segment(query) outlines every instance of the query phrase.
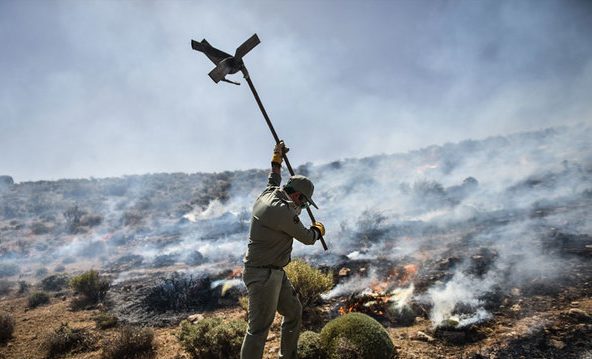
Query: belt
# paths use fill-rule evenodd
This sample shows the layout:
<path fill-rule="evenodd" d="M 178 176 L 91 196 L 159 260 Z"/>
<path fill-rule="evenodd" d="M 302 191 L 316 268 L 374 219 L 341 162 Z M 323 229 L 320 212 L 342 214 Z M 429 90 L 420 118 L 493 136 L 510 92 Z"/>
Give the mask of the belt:
<path fill-rule="evenodd" d="M 251 265 L 245 265 L 245 267 L 250 268 L 268 269 L 283 270 L 283 267 L 272 265 L 255 266 Z"/>

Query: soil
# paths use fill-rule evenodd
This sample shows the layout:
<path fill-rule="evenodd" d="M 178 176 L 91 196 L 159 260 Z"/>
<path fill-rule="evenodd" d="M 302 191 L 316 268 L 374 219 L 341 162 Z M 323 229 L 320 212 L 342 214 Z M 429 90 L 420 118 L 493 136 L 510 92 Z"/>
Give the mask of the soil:
<path fill-rule="evenodd" d="M 401 358 L 592 358 L 592 299 L 589 293 L 581 292 L 581 296 L 566 301 L 564 296 L 535 296 L 523 300 L 520 306 L 513 306 L 495 313 L 493 320 L 474 328 L 480 335 L 476 341 L 465 339 L 466 333 L 439 333 L 426 318 L 418 317 L 413 325 L 405 327 L 391 327 L 387 329 Z M 46 334 L 65 323 L 74 328 L 85 328 L 100 339 L 94 351 L 71 354 L 65 358 L 101 358 L 102 343 L 115 335 L 117 328 L 102 330 L 96 329 L 92 317 L 99 313 L 98 309 L 74 311 L 69 308 L 73 297 L 64 294 L 51 298 L 50 304 L 27 310 L 27 300 L 25 296 L 4 297 L 0 302 L 0 311 L 12 313 L 16 321 L 13 338 L 0 346 L 0 358 L 30 359 L 45 358 L 40 346 Z M 176 337 L 177 326 L 154 328 L 155 338 L 155 358 L 190 359 L 189 355 L 183 350 Z M 279 349 L 279 335 L 281 319 L 278 314 L 270 331 L 263 358 L 277 358 Z M 239 306 L 206 313 L 207 316 L 220 316 L 227 319 L 244 318 L 245 313 Z M 460 335 L 460 340 L 450 340 Z"/>

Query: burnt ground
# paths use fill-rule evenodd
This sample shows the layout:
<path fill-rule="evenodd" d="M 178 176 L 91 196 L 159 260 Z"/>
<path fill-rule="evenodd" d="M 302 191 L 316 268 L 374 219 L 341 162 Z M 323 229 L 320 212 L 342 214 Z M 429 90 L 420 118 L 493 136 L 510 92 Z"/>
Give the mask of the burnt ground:
<path fill-rule="evenodd" d="M 492 320 L 466 331 L 440 333 L 433 329 L 431 321 L 419 315 L 414 324 L 407 326 L 390 325 L 388 329 L 401 358 L 589 358 L 592 354 L 592 298 L 588 281 L 588 287 L 566 288 L 557 294 L 549 295 L 535 295 L 518 299 L 519 305 L 505 306 L 496 311 Z M 43 358 L 40 346 L 44 334 L 66 321 L 73 328 L 87 328 L 101 339 L 95 351 L 67 356 L 71 358 L 100 358 L 101 342 L 113 336 L 114 329 L 96 330 L 91 318 L 98 313 L 98 309 L 77 311 L 69 309 L 71 298 L 52 298 L 50 305 L 26 311 L 26 298 L 18 297 L 0 301 L 0 310 L 12 313 L 16 319 L 16 328 L 14 338 L 0 347 L 0 358 Z M 172 325 L 155 329 L 157 358 L 182 358 L 187 357 L 175 337 L 177 326 Z M 265 358 L 275 358 L 279 346 L 279 333 L 280 319 L 278 315 L 269 336 Z M 228 318 L 244 318 L 245 312 L 236 306 L 212 311 L 204 314 Z M 327 316 L 333 308 L 329 303 L 320 307 Z"/>

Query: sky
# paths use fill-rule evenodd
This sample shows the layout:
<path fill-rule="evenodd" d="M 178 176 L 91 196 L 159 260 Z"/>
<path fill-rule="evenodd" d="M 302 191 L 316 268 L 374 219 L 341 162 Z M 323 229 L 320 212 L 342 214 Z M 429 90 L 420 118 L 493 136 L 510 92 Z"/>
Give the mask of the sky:
<path fill-rule="evenodd" d="M 245 64 L 280 137 L 292 148 L 289 157 L 294 166 L 309 162 L 320 164 L 341 159 L 410 151 L 427 146 L 565 125 L 576 126 L 592 124 L 592 2 L 584 0 L 450 1 L 156 1 L 64 1 L 0 0 L 0 175 L 11 175 L 16 182 L 68 178 L 97 178 L 160 172 L 211 172 L 268 167 L 274 141 L 241 74 L 228 77 L 242 85 L 212 82 L 207 74 L 214 66 L 205 56 L 191 49 L 190 41 L 206 38 L 211 44 L 229 53 L 256 32 L 262 42 L 245 57 Z"/>

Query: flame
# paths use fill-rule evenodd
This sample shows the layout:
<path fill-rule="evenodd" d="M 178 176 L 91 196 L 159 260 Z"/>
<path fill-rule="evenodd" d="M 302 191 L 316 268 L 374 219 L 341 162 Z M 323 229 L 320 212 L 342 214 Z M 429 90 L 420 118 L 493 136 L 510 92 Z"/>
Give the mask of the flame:
<path fill-rule="evenodd" d="M 385 281 L 381 282 L 382 281 L 373 281 L 370 285 L 370 289 L 375 293 L 385 293 L 389 286 L 389 283 Z"/>
<path fill-rule="evenodd" d="M 402 284 L 406 284 L 413 280 L 417 274 L 418 270 L 418 266 L 414 264 L 408 264 L 403 267 L 404 272 L 402 278 L 400 279 L 400 283 Z"/>
<path fill-rule="evenodd" d="M 229 275 L 228 278 L 239 278 L 242 276 L 243 268 L 242 266 L 236 266 Z"/>

